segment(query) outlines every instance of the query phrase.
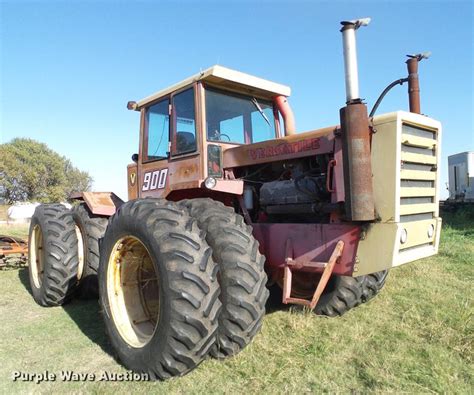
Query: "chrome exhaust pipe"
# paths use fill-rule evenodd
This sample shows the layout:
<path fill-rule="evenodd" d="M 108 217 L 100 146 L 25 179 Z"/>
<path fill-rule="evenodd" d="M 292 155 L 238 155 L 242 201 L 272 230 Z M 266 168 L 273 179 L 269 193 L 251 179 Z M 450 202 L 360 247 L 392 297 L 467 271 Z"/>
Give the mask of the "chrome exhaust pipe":
<path fill-rule="evenodd" d="M 357 100 L 360 100 L 358 75 L 357 54 L 355 31 L 362 26 L 367 26 L 370 22 L 371 18 L 365 18 L 354 20 L 340 22 L 343 26 L 340 31 L 342 32 L 345 75 L 346 97 L 346 103 L 348 104 Z"/>

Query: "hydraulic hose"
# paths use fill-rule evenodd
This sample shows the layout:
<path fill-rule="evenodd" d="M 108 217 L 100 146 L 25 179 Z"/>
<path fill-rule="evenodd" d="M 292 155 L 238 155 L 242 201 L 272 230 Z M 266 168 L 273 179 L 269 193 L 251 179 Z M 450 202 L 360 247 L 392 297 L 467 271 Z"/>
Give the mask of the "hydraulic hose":
<path fill-rule="evenodd" d="M 403 78 L 394 81 L 389 85 L 386 87 L 377 100 L 372 109 L 369 115 L 370 118 L 373 117 L 380 104 L 387 93 L 395 86 L 399 84 L 399 85 L 403 85 L 403 83 L 408 82 L 408 78 Z"/>

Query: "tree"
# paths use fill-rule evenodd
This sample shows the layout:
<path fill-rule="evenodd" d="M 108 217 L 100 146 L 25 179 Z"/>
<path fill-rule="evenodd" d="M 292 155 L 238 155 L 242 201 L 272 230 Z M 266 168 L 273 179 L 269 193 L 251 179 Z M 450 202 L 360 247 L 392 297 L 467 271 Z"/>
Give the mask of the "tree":
<path fill-rule="evenodd" d="M 89 174 L 74 167 L 70 160 L 53 151 L 44 144 L 31 139 L 17 138 L 8 143 L 0 145 L 0 197 L 10 204 L 19 201 L 57 202 L 66 200 L 72 193 L 89 190 L 92 185 L 92 179 Z"/>

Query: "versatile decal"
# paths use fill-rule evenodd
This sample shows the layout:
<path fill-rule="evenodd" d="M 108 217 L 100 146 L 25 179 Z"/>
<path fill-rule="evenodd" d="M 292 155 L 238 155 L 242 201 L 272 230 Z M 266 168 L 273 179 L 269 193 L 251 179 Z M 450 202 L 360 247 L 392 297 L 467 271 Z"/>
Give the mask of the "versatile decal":
<path fill-rule="evenodd" d="M 313 138 L 299 141 L 291 143 L 282 143 L 275 146 L 271 146 L 253 149 L 248 150 L 249 157 L 253 160 L 266 158 L 270 157 L 281 156 L 298 153 L 300 152 L 314 150 L 320 148 L 320 138 Z"/>
<path fill-rule="evenodd" d="M 146 172 L 144 175 L 142 191 L 150 191 L 158 189 L 163 189 L 165 186 L 168 172 L 168 168 L 158 170 Z"/>

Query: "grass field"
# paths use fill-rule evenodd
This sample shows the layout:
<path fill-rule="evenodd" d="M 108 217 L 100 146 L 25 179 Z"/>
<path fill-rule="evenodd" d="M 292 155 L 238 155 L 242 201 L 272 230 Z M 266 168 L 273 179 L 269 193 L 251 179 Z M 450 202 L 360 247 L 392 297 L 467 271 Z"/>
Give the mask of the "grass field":
<path fill-rule="evenodd" d="M 446 216 L 439 255 L 392 270 L 386 285 L 379 296 L 342 317 L 329 319 L 296 309 L 270 311 L 265 318 L 263 329 L 252 344 L 236 357 L 225 361 L 207 360 L 189 375 L 164 382 L 113 382 L 97 381 L 103 372 L 127 372 L 112 358 L 96 301 L 74 301 L 63 308 L 41 308 L 34 303 L 29 293 L 27 269 L 0 271 L 0 312 L 2 333 L 0 339 L 0 393 L 23 392 L 97 392 L 172 393 L 341 392 L 434 392 L 473 393 L 473 314 L 474 214 L 464 211 Z M 97 374 L 94 382 L 63 382 L 59 380 L 39 383 L 13 382 L 11 378 L 14 371 L 41 373 L 46 370 L 59 376 L 62 370 Z M 5 227 L 0 227 L 0 233 L 5 233 Z M 24 234 L 25 227 L 16 231 Z"/>

